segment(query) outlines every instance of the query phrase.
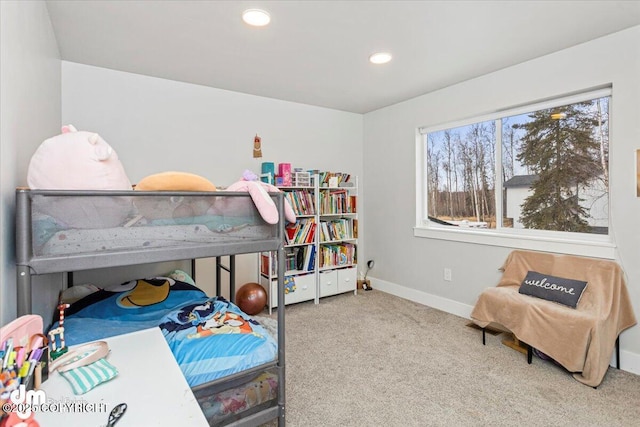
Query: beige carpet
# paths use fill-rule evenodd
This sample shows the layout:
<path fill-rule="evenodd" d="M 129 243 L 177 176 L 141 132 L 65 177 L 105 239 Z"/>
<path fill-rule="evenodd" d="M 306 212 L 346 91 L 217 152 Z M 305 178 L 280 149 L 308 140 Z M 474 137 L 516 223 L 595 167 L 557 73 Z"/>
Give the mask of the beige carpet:
<path fill-rule="evenodd" d="M 487 336 L 487 345 L 483 347 L 480 331 L 466 326 L 468 320 L 374 290 L 321 299 L 319 306 L 311 302 L 288 306 L 286 312 L 287 426 L 509 426 L 530 424 L 548 426 L 640 426 L 640 376 L 610 368 L 603 382 L 597 390 L 581 384 L 565 371 L 551 363 L 534 357 L 532 366 L 527 364 L 526 356 L 502 344 L 503 335 Z"/>

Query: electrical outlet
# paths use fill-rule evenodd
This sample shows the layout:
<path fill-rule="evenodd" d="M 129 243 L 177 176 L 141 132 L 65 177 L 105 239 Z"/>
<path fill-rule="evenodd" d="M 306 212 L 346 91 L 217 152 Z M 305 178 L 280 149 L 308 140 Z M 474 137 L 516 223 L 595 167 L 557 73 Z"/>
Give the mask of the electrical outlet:
<path fill-rule="evenodd" d="M 444 271 L 443 275 L 445 281 L 452 281 L 452 270 L 449 268 L 445 268 Z"/>

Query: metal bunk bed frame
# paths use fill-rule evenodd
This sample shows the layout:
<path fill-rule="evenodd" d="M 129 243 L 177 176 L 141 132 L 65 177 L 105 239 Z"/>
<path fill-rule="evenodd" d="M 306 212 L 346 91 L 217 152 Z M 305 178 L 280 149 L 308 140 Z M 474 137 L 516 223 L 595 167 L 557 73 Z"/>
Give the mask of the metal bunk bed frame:
<path fill-rule="evenodd" d="M 280 220 L 276 225 L 276 232 L 268 239 L 249 241 L 215 242 L 181 248 L 172 247 L 140 248 L 89 254 L 81 254 L 69 256 L 33 257 L 32 222 L 32 197 L 37 196 L 63 197 L 67 196 L 84 197 L 126 196 L 131 197 L 156 196 L 169 197 L 212 197 L 211 192 L 156 192 L 134 191 L 32 190 L 25 188 L 16 188 L 16 255 L 17 277 L 17 308 L 18 316 L 32 313 L 32 289 L 31 276 L 53 273 L 61 273 L 107 267 L 113 267 L 178 260 L 216 257 L 217 277 L 223 268 L 234 276 L 233 256 L 228 267 L 220 265 L 220 257 L 239 254 L 277 251 L 278 291 L 278 301 L 284 301 L 284 266 L 285 262 L 284 245 L 285 222 L 283 193 L 269 193 L 276 204 Z M 194 391 L 214 384 L 221 384 L 251 372 L 273 367 L 277 368 L 278 382 L 277 405 L 232 422 L 227 425 L 241 427 L 257 426 L 274 419 L 278 419 L 278 426 L 283 427 L 285 423 L 285 315 L 284 304 L 279 304 L 277 309 L 278 337 L 278 356 L 276 361 L 270 364 L 260 366 L 225 377 L 213 382 L 194 387 Z M 237 192 L 216 192 L 215 197 L 249 197 L 249 193 Z M 220 282 L 218 277 L 217 289 L 220 290 Z M 180 256 L 176 257 L 178 251 Z"/>

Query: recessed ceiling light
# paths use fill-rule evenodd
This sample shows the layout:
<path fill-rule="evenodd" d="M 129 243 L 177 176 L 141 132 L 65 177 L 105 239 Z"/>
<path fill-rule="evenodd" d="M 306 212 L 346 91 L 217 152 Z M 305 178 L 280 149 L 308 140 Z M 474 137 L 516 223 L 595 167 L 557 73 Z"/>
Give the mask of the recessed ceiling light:
<path fill-rule="evenodd" d="M 369 61 L 374 64 L 383 64 L 387 63 L 392 59 L 392 55 L 390 53 L 384 52 L 378 52 L 380 53 L 376 53 L 372 54 L 369 58 Z"/>
<path fill-rule="evenodd" d="M 266 11 L 258 9 L 248 9 L 243 12 L 242 17 L 244 22 L 252 26 L 266 26 L 270 21 L 270 15 Z"/>

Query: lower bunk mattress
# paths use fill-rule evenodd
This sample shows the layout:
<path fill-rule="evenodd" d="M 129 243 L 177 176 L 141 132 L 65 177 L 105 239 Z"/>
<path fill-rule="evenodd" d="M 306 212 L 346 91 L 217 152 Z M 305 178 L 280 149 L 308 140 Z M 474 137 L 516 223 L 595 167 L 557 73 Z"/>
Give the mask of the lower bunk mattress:
<path fill-rule="evenodd" d="M 237 306 L 221 297 L 208 298 L 203 291 L 188 283 L 166 277 L 132 280 L 113 289 L 96 291 L 67 307 L 64 323 L 64 332 L 66 344 L 71 346 L 156 326 L 160 328 L 190 387 L 197 387 L 196 397 L 212 426 L 233 414 L 264 405 L 269 405 L 277 396 L 277 375 L 272 372 L 252 372 L 251 376 L 241 376 L 232 383 L 224 384 L 224 377 L 275 362 L 277 358 L 277 341 L 266 328 L 253 318 L 240 310 Z M 218 384 L 214 387 L 206 387 L 211 382 Z"/>

